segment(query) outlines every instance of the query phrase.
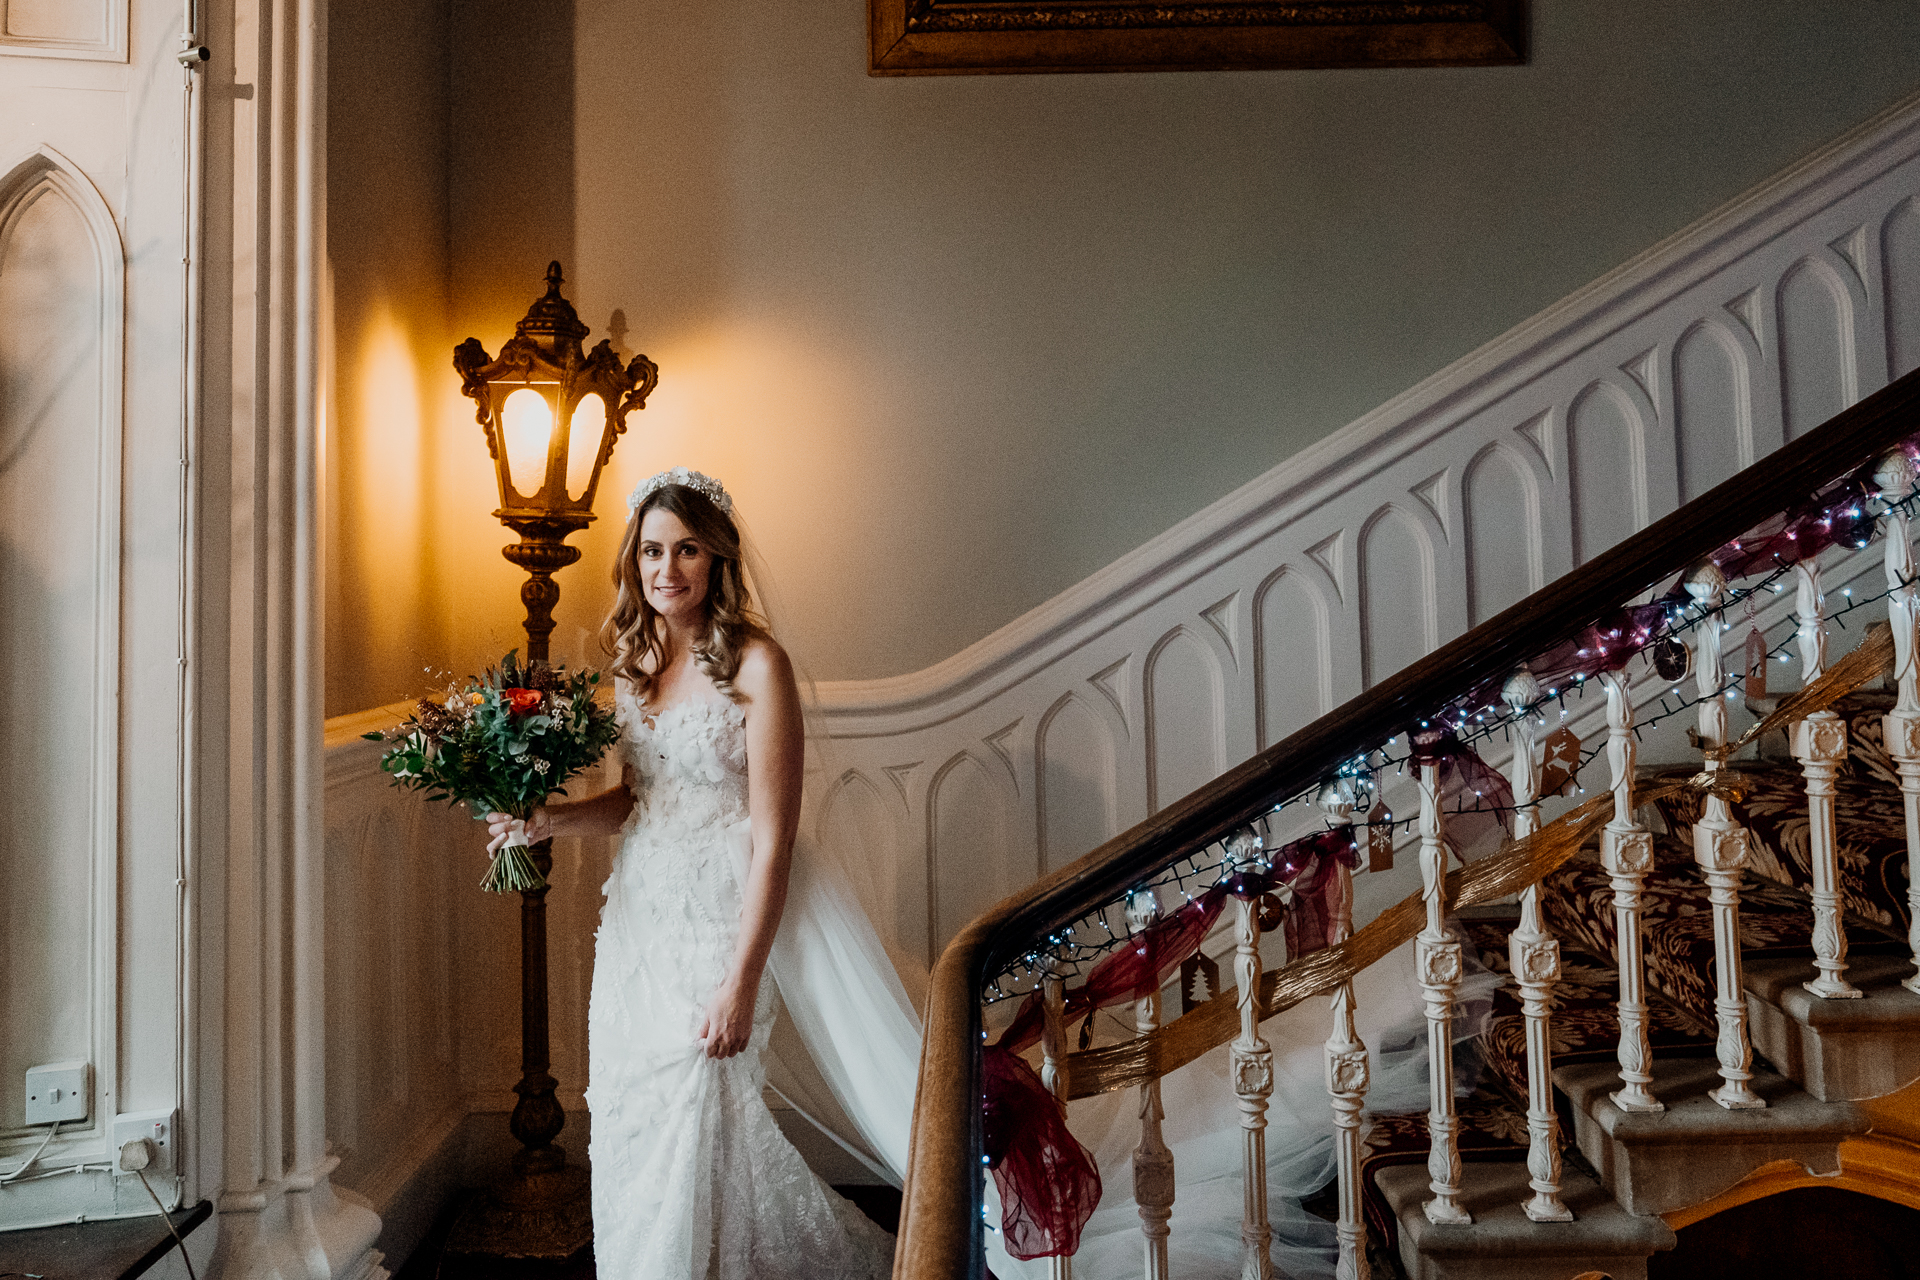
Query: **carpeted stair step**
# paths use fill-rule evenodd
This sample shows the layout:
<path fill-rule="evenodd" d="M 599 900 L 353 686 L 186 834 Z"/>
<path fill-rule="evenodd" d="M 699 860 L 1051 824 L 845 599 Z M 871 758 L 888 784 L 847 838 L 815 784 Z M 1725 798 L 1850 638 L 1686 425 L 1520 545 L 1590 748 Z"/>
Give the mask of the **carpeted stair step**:
<path fill-rule="evenodd" d="M 1667 1106 L 1664 1112 L 1628 1114 L 1614 1105 L 1609 1095 L 1620 1087 L 1615 1063 L 1584 1064 L 1556 1069 L 1553 1080 L 1571 1103 L 1576 1144 L 1624 1209 L 1635 1214 L 1660 1214 L 1695 1205 L 1720 1194 L 1763 1165 L 1788 1158 L 1817 1175 L 1839 1171 L 1839 1143 L 1868 1129 L 1867 1116 L 1851 1102 L 1823 1102 L 1772 1071 L 1757 1068 L 1750 1086 L 1769 1104 L 1762 1110 L 1727 1111 L 1706 1096 L 1720 1081 L 1713 1059 L 1663 1059 L 1654 1061 L 1651 1092 Z"/>
<path fill-rule="evenodd" d="M 1394 1165 L 1376 1171 L 1375 1182 L 1397 1217 L 1400 1260 L 1410 1280 L 1566 1280 L 1596 1271 L 1618 1280 L 1646 1280 L 1649 1255 L 1675 1247 L 1675 1234 L 1660 1217 L 1629 1214 L 1591 1177 L 1569 1167 L 1563 1177 L 1562 1198 L 1576 1216 L 1571 1223 L 1532 1223 L 1520 1207 L 1529 1196 L 1528 1172 L 1523 1161 L 1474 1162 L 1464 1166 L 1462 1202 L 1475 1218 L 1471 1226 L 1436 1225 L 1427 1220 L 1423 1206 L 1432 1196 L 1425 1166 Z"/>
<path fill-rule="evenodd" d="M 1912 960 L 1902 956 L 1855 956 L 1845 976 L 1866 994 L 1858 1000 L 1826 1000 L 1810 994 L 1801 984 L 1815 973 L 1808 961 L 1751 958 L 1745 962 L 1744 975 L 1753 1049 L 1819 1101 L 1864 1100 L 1892 1093 L 1920 1079 L 1920 996 L 1904 988 L 1901 981 L 1914 973 Z"/>

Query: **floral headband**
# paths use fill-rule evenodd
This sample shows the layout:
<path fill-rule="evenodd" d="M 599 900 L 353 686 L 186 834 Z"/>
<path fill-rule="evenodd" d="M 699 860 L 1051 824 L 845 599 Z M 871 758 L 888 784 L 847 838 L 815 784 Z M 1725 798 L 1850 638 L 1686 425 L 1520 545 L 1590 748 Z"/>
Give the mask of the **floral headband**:
<path fill-rule="evenodd" d="M 643 481 L 630 493 L 627 504 L 630 512 L 636 511 L 652 494 L 666 486 L 676 485 L 692 489 L 709 499 L 723 514 L 732 515 L 733 501 L 719 480 L 683 466 L 661 472 Z"/>

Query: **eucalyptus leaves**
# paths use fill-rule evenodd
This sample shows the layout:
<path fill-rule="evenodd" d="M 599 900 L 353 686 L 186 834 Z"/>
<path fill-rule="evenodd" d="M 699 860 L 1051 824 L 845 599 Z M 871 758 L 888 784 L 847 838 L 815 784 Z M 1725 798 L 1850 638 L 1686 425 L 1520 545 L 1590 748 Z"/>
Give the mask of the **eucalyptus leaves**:
<path fill-rule="evenodd" d="M 568 780 L 597 761 L 620 734 L 613 711 L 593 698 L 601 677 L 597 671 L 570 671 L 538 661 L 520 665 L 513 650 L 481 677 L 448 690 L 444 702 L 422 697 L 407 720 L 387 731 L 363 736 L 390 744 L 380 763 L 395 785 L 428 793 L 427 799 L 467 804 L 476 819 L 493 810 L 526 819 L 551 793 L 562 793 Z M 484 890 L 504 893 L 544 888 L 546 882 L 523 844 L 510 843 L 496 852 L 480 885 Z"/>

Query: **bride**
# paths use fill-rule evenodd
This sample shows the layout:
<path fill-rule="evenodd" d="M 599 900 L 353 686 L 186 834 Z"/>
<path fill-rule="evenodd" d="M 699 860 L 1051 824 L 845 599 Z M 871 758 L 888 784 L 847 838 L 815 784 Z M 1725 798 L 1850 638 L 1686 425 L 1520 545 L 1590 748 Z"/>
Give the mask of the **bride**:
<path fill-rule="evenodd" d="M 817 1178 L 782 1134 L 763 1101 L 765 1052 L 776 1014 L 770 967 L 803 1036 L 836 1095 L 875 1100 L 853 1118 L 888 1163 L 902 1168 L 920 1028 L 865 918 L 810 865 L 795 870 L 805 739 L 802 706 L 791 664 L 754 609 L 730 497 L 716 480 L 678 468 L 643 481 L 628 501 L 632 512 L 616 564 L 617 598 L 602 636 L 613 657 L 624 783 L 589 799 L 548 804 L 527 819 L 525 837 L 621 835 L 598 934 L 588 1016 L 593 1218 L 598 1273 L 609 1280 L 757 1280 L 883 1277 L 891 1272 L 893 1238 Z M 490 814 L 494 845 L 504 842 L 515 822 Z M 782 924 L 791 889 L 802 907 Z M 815 1003 L 801 993 L 838 984 Z"/>
<path fill-rule="evenodd" d="M 763 1100 L 777 989 L 810 1059 L 856 1132 L 834 1137 L 896 1183 L 906 1164 L 922 1029 L 885 948 L 830 854 L 798 838 L 806 732 L 793 667 L 756 609 L 731 498 L 715 479 L 677 467 L 637 486 L 616 566 L 617 600 L 601 637 L 612 654 L 624 782 L 598 796 L 541 807 L 525 823 L 526 839 L 620 835 L 597 940 L 588 1016 L 593 1208 L 597 1272 L 608 1280 L 874 1280 L 890 1274 L 894 1240 L 816 1177 L 777 1127 Z M 1292 1276 L 1332 1274 L 1332 1227 L 1300 1211 L 1297 1198 L 1320 1189 L 1333 1175 L 1333 1129 L 1320 1080 L 1324 1015 L 1314 1001 L 1267 1022 L 1277 1076 L 1267 1132 L 1276 1262 Z M 1168 1136 L 1182 1173 L 1172 1241 L 1179 1273 L 1194 1280 L 1240 1275 L 1241 1137 L 1230 1106 L 1225 1046 L 1167 1078 Z M 1373 1056 L 1372 1110 L 1411 1109 L 1425 1101 L 1424 1026 L 1409 948 L 1361 976 L 1360 1022 Z M 1133 1097 L 1116 1093 L 1076 1103 L 1072 1120 L 1111 1190 L 1125 1186 L 1138 1127 Z M 1083 1234 L 1076 1264 L 1087 1275 L 1123 1274 L 1139 1265 L 1139 1223 L 1129 1196 L 1109 1193 Z M 988 1179 L 987 1256 L 1001 1280 L 1039 1278 L 1048 1267 L 1007 1256 Z M 491 814 L 492 848 L 505 842 L 518 820 Z"/>

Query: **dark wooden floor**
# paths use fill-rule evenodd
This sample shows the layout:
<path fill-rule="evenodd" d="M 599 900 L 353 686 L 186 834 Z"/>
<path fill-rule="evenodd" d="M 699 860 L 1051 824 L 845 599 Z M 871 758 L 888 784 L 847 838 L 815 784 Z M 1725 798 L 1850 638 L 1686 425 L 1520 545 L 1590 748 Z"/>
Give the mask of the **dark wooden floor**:
<path fill-rule="evenodd" d="M 560 1264 L 445 1258 L 444 1247 L 455 1220 L 470 1198 L 471 1192 L 450 1206 L 418 1249 L 397 1274 L 396 1280 L 598 1280 L 591 1251 Z M 884 1186 L 846 1186 L 835 1188 L 873 1220 L 890 1231 L 897 1231 L 901 1202 L 900 1190 Z"/>

